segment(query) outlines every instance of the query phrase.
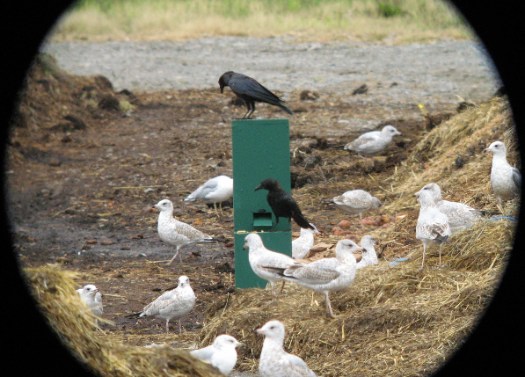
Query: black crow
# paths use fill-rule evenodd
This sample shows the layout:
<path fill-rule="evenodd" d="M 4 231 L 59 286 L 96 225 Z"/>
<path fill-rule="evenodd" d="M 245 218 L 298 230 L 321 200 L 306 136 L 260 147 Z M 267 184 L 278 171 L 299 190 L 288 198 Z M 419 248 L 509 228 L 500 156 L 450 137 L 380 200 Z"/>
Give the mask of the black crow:
<path fill-rule="evenodd" d="M 271 178 L 267 178 L 260 183 L 255 189 L 255 191 L 262 189 L 268 190 L 267 201 L 271 208 L 276 218 L 276 223 L 279 224 L 279 217 L 287 217 L 289 222 L 291 218 L 302 228 L 316 229 L 313 226 L 303 215 L 297 204 L 291 195 L 282 189 L 278 181 Z"/>
<path fill-rule="evenodd" d="M 225 86 L 229 86 L 234 93 L 245 102 L 248 110 L 242 119 L 250 118 L 255 109 L 255 102 L 263 102 L 280 107 L 282 109 L 291 115 L 294 114 L 284 103 L 281 99 L 254 79 L 243 74 L 227 71 L 219 79 L 220 90 L 222 94 Z"/>

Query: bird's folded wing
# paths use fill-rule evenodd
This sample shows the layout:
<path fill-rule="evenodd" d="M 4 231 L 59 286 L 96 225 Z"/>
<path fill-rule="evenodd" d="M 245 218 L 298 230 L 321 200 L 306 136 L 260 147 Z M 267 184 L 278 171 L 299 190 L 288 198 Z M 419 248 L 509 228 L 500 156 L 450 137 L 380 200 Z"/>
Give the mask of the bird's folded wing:
<path fill-rule="evenodd" d="M 375 142 L 378 138 L 378 134 L 369 134 L 371 135 L 364 134 L 359 137 L 355 140 L 350 143 L 349 145 L 353 148 L 365 146 L 366 144 Z"/>
<path fill-rule="evenodd" d="M 448 221 L 440 221 L 439 219 L 435 219 L 431 222 L 421 222 L 416 225 L 416 237 L 419 239 L 442 240 L 450 235 L 450 229 Z"/>
<path fill-rule="evenodd" d="M 292 354 L 287 354 L 285 359 L 287 364 L 288 364 L 288 368 L 286 368 L 289 372 L 287 377 L 312 377 L 317 376 L 310 369 L 304 360 L 297 356 Z"/>
<path fill-rule="evenodd" d="M 429 227 L 429 231 L 432 236 L 432 239 L 439 240 L 437 241 L 446 240 L 450 234 L 450 228 L 448 222 L 442 223 L 435 223 L 430 225 Z"/>
<path fill-rule="evenodd" d="M 236 94 L 245 95 L 249 96 L 258 100 L 267 102 L 272 103 L 277 103 L 281 100 L 274 94 L 262 85 L 256 81 L 250 78 L 241 78 L 243 79 L 232 78 L 229 82 L 230 87 Z"/>
<path fill-rule="evenodd" d="M 212 238 L 199 230 L 190 225 L 183 222 L 177 221 L 176 222 L 176 231 L 179 235 L 187 237 L 190 240 L 195 240 L 199 239 Z"/>
<path fill-rule="evenodd" d="M 146 312 L 153 311 L 158 312 L 159 308 L 161 307 L 171 300 L 172 300 L 174 293 L 171 291 L 166 291 L 161 295 L 144 307 L 143 311 L 141 312 Z"/>
<path fill-rule="evenodd" d="M 190 351 L 190 354 L 194 357 L 202 361 L 206 362 L 210 362 L 213 355 L 213 351 L 214 349 L 213 345 L 209 345 L 209 346 L 199 349 Z"/>
<path fill-rule="evenodd" d="M 275 252 L 270 252 L 265 255 L 260 259 L 256 263 L 259 268 L 266 269 L 286 269 L 294 263 L 294 260 L 290 257 L 286 255 Z"/>
<path fill-rule="evenodd" d="M 190 193 L 189 197 L 194 197 L 195 199 L 200 198 L 204 198 L 211 192 L 215 191 L 218 187 L 219 183 L 217 179 L 213 178 L 207 181 L 191 194 Z"/>
<path fill-rule="evenodd" d="M 298 263 L 288 268 L 284 272 L 284 276 L 290 277 L 300 282 L 308 284 L 325 284 L 337 278 L 341 274 L 336 270 L 337 264 L 336 259 L 330 258 L 334 261 L 325 261 L 321 260 L 307 264 Z"/>

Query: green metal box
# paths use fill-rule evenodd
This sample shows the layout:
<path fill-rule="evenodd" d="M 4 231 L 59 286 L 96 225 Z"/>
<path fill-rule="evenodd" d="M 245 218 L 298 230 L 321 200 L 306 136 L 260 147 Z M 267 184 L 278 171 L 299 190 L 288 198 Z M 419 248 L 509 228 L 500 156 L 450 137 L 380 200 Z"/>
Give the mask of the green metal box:
<path fill-rule="evenodd" d="M 248 252 L 243 250 L 244 238 L 249 233 L 255 231 L 260 234 L 266 247 L 269 249 L 291 255 L 291 224 L 281 217 L 279 224 L 275 224 L 275 218 L 266 200 L 267 190 L 261 190 L 255 191 L 255 187 L 263 180 L 270 177 L 278 180 L 284 190 L 290 192 L 290 158 L 289 125 L 287 119 L 258 119 L 256 120 L 233 120 L 232 125 L 232 145 L 234 196 L 234 231 L 235 253 L 235 279 L 237 288 L 264 287 L 267 283 L 255 275 L 251 269 L 248 259 Z"/>

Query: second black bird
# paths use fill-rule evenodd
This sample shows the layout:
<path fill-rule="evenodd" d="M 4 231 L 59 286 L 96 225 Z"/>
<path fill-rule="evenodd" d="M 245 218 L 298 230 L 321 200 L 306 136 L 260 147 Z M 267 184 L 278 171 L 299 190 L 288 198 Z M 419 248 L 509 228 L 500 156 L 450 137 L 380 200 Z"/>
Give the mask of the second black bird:
<path fill-rule="evenodd" d="M 255 109 L 255 102 L 263 102 L 280 107 L 282 109 L 291 115 L 294 114 L 284 103 L 281 99 L 254 79 L 241 73 L 237 73 L 232 71 L 227 71 L 219 79 L 220 90 L 222 94 L 225 86 L 229 86 L 234 93 L 245 102 L 247 108 L 247 112 L 243 117 L 243 119 L 248 118 L 252 115 Z"/>
<path fill-rule="evenodd" d="M 287 217 L 289 222 L 291 218 L 302 228 L 306 228 L 315 229 L 303 215 L 297 204 L 291 195 L 282 189 L 278 181 L 271 178 L 267 178 L 260 183 L 255 189 L 255 191 L 262 189 L 268 190 L 267 200 L 276 218 L 277 225 L 279 221 L 279 217 Z"/>

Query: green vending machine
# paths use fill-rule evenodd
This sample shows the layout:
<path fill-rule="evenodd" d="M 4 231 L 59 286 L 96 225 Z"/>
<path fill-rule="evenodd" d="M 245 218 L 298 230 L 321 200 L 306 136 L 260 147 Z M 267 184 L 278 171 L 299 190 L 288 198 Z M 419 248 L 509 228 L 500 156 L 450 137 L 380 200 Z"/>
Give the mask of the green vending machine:
<path fill-rule="evenodd" d="M 291 224 L 284 219 L 280 219 L 279 224 L 275 224 L 275 218 L 266 200 L 267 190 L 254 191 L 260 182 L 267 178 L 273 178 L 279 181 L 283 189 L 290 192 L 290 157 L 289 124 L 287 119 L 256 119 L 254 120 L 233 120 L 232 125 L 232 145 L 234 196 L 234 232 L 235 266 L 235 283 L 237 288 L 266 287 L 266 281 L 256 276 L 251 269 L 248 258 L 248 251 L 243 249 L 244 239 L 249 232 L 257 232 L 261 237 L 265 246 L 269 249 L 291 256 Z"/>

